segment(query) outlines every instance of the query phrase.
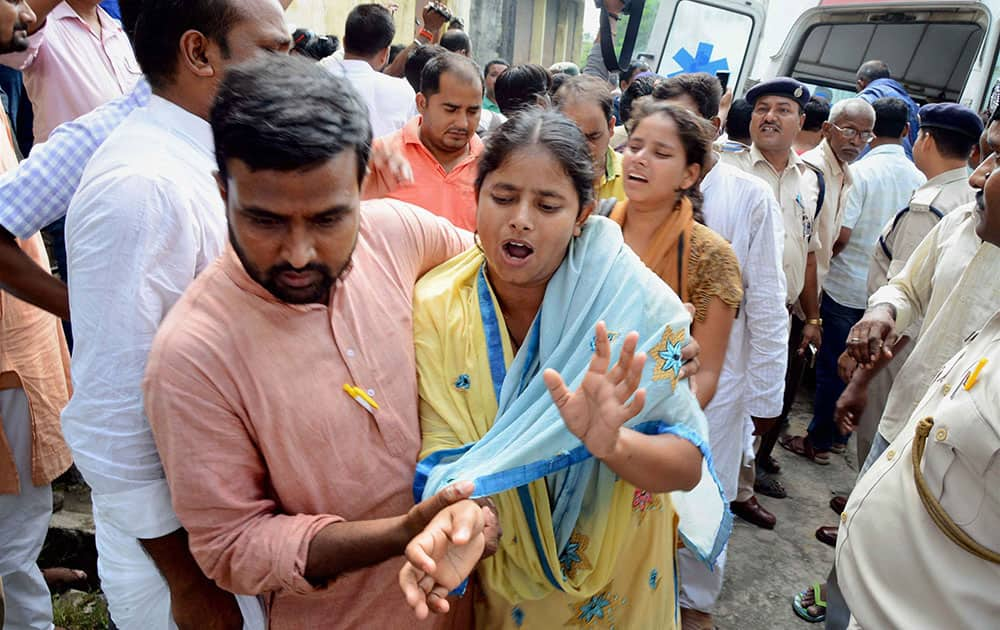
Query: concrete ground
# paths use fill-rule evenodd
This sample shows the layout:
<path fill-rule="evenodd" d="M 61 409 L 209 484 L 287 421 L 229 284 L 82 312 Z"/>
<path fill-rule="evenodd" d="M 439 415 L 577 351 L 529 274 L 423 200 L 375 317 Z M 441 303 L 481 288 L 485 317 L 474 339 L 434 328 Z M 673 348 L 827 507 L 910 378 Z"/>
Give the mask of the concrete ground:
<path fill-rule="evenodd" d="M 810 624 L 798 618 L 792 610 L 791 599 L 797 591 L 825 578 L 832 565 L 834 550 L 815 539 L 815 529 L 821 525 L 835 525 L 839 520 L 827 504 L 834 493 L 848 493 L 858 473 L 853 439 L 845 456 L 833 456 L 831 465 L 820 466 L 776 446 L 774 455 L 783 467 L 778 477 L 790 495 L 783 500 L 758 496 L 758 501 L 777 516 L 777 527 L 770 531 L 759 528 L 737 517 L 729 548 L 724 589 L 714 617 L 719 630 L 772 630 L 821 628 L 823 624 Z M 790 434 L 803 435 L 812 416 L 812 394 L 803 387 L 791 415 Z"/>
<path fill-rule="evenodd" d="M 834 550 L 814 539 L 814 531 L 819 525 L 834 525 L 838 519 L 828 506 L 829 499 L 836 493 L 847 493 L 853 485 L 857 468 L 852 440 L 846 456 L 833 456 L 831 465 L 819 466 L 776 446 L 775 455 L 783 469 L 779 477 L 790 495 L 782 500 L 759 496 L 759 501 L 777 516 L 778 522 L 774 531 L 763 530 L 737 518 L 729 549 L 724 589 L 715 616 L 718 630 L 789 630 L 820 629 L 822 624 L 808 624 L 795 616 L 790 603 L 794 592 L 825 578 L 832 564 Z M 96 577 L 96 561 L 93 539 L 93 522 L 90 515 L 89 492 L 82 486 L 61 488 L 65 496 L 65 508 L 54 515 L 41 566 L 69 566 L 86 570 L 92 578 Z M 791 416 L 791 434 L 803 434 L 812 416 L 812 388 L 802 388 Z"/>

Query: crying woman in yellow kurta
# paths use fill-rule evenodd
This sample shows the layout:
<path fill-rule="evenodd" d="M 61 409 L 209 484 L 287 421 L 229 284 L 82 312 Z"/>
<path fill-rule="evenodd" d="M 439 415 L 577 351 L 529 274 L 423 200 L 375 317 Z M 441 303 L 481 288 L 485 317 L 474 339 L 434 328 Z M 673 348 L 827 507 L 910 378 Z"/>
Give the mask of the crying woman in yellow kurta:
<path fill-rule="evenodd" d="M 582 133 L 561 114 L 536 111 L 521 114 L 494 133 L 484 153 L 477 182 L 479 245 L 427 274 L 416 289 L 414 318 L 423 444 L 415 491 L 420 496 L 453 479 L 475 480 L 477 495 L 493 498 L 505 533 L 497 555 L 480 563 L 477 573 L 483 596 L 476 603 L 476 625 L 481 628 L 621 627 L 671 628 L 677 625 L 674 561 L 678 534 L 708 562 L 723 548 L 731 519 L 710 466 L 704 416 L 681 375 L 680 347 L 687 341 L 690 318 L 677 296 L 628 249 L 617 226 L 601 217 L 588 218 L 592 203 L 592 165 Z M 419 615 L 436 606 L 443 586 L 433 560 L 449 565 L 453 574 L 471 571 L 475 559 L 465 560 L 457 546 L 416 539 L 400 580 Z"/>

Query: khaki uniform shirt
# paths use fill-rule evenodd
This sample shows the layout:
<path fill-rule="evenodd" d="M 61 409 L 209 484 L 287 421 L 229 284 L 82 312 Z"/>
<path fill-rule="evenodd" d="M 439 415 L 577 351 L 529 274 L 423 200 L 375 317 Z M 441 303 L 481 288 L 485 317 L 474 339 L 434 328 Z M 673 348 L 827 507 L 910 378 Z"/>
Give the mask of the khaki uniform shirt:
<path fill-rule="evenodd" d="M 990 563 L 959 547 L 938 528 L 927 512 L 916 490 L 912 459 L 912 444 L 917 423 L 928 416 L 934 420 L 920 468 L 931 492 L 951 518 L 970 537 L 995 552 L 1000 552 L 1000 341 L 1000 313 L 994 313 L 980 333 L 969 340 L 938 373 L 901 434 L 856 485 L 843 512 L 835 558 L 840 585 L 858 626 L 868 629 L 953 628 L 995 628 L 1000 618 L 1000 564 Z"/>
<path fill-rule="evenodd" d="M 915 250 L 902 270 L 869 298 L 869 307 L 882 303 L 891 304 L 896 310 L 896 330 L 906 330 L 915 321 L 923 320 L 913 350 L 895 380 L 879 425 L 879 433 L 890 442 L 896 437 L 914 409 L 931 377 L 969 334 L 981 328 L 1000 302 L 1000 248 L 982 241 L 975 233 L 976 219 L 972 205 L 954 211 L 939 222 Z"/>
<path fill-rule="evenodd" d="M 868 285 L 869 295 L 882 286 L 905 265 L 907 259 L 917 246 L 942 217 L 958 207 L 974 201 L 976 192 L 968 183 L 968 172 L 964 167 L 937 175 L 915 191 L 907 208 L 902 209 L 884 228 L 876 246 L 869 272 Z"/>
<path fill-rule="evenodd" d="M 782 212 L 784 231 L 783 268 L 787 283 L 787 304 L 791 305 L 797 302 L 804 286 L 807 254 L 820 250 L 820 240 L 814 232 L 818 195 L 818 181 L 815 174 L 793 150 L 789 149 L 789 159 L 786 168 L 780 173 L 765 159 L 755 145 L 746 150 L 721 153 L 722 160 L 748 173 L 758 176 L 771 186 Z"/>
<path fill-rule="evenodd" d="M 842 224 L 848 193 L 852 185 L 851 173 L 836 157 L 827 140 L 825 139 L 815 148 L 805 153 L 801 156 L 804 161 L 818 168 L 823 172 L 826 188 L 822 210 L 814 228 L 816 236 L 819 240 L 819 248 L 816 253 L 817 261 L 817 285 L 821 290 L 833 256 L 833 247 L 838 237 Z"/>

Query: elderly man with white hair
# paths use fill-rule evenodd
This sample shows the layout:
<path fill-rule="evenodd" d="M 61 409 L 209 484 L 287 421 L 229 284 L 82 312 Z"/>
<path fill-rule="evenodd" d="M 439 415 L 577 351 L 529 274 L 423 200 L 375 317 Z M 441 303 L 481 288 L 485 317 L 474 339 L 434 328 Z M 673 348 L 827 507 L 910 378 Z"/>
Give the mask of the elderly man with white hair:
<path fill-rule="evenodd" d="M 823 139 L 819 145 L 802 156 L 804 161 L 823 172 L 826 189 L 821 212 L 815 228 L 821 246 L 817 252 L 817 287 L 823 287 L 833 257 L 838 254 L 843 244 L 837 246 L 852 179 L 848 165 L 857 159 L 874 138 L 876 115 L 872 105 L 860 98 L 850 98 L 834 103 L 829 118 L 822 126 Z M 824 290 L 821 294 L 820 314 L 823 328 L 823 344 L 817 357 L 817 372 L 816 413 L 808 437 L 790 437 L 782 441 L 783 446 L 820 464 L 829 463 L 830 451 L 843 452 L 847 440 L 836 429 L 833 419 L 833 408 L 843 387 L 837 373 L 837 358 L 842 351 L 848 330 L 860 317 L 860 313 L 836 302 Z M 767 492 L 766 483 L 761 492 Z"/>

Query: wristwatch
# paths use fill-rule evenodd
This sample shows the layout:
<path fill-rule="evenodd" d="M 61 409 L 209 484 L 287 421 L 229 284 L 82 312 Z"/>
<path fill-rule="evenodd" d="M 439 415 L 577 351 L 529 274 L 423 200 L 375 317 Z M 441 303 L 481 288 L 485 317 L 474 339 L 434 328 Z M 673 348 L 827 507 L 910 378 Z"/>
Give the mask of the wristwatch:
<path fill-rule="evenodd" d="M 815 325 L 821 327 L 822 327 L 823 323 L 823 322 L 822 318 L 810 318 L 805 321 L 806 325 Z"/>

